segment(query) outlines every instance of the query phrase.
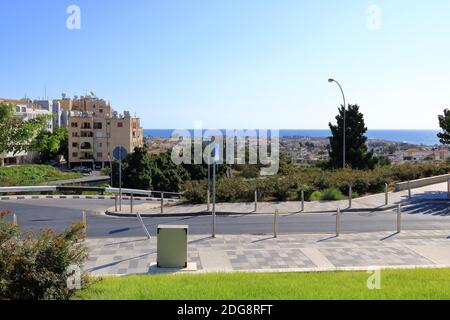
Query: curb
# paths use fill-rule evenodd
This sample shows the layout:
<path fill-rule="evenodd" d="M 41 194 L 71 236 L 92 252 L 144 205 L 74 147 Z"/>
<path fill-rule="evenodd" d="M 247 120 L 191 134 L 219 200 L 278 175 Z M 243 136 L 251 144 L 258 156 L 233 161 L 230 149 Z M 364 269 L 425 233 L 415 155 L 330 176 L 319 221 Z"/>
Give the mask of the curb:
<path fill-rule="evenodd" d="M 80 195 L 28 195 L 24 196 L 1 196 L 0 201 L 17 200 L 29 200 L 52 199 L 78 199 L 83 200 L 87 199 L 94 200 L 114 200 L 115 198 L 114 196 Z M 160 201 L 160 198 L 136 197 L 134 197 L 133 200 L 142 201 Z M 131 197 L 127 196 L 123 196 L 121 200 L 129 201 Z M 178 199 L 165 199 L 165 201 L 170 202 L 176 202 Z"/>
<path fill-rule="evenodd" d="M 181 213 L 153 213 L 140 213 L 141 217 L 175 217 L 198 216 L 207 216 L 211 215 L 211 212 L 204 211 Z M 396 205 L 386 207 L 382 208 L 365 208 L 359 209 L 355 208 L 351 209 L 345 209 L 341 210 L 341 213 L 362 212 L 381 212 L 396 208 L 398 206 Z M 229 215 L 273 215 L 273 213 L 261 212 L 226 212 L 216 211 L 216 215 L 226 216 Z M 280 215 L 301 214 L 307 214 L 330 213 L 335 213 L 337 210 L 324 210 L 320 211 L 312 211 L 284 212 L 280 212 Z M 106 210 L 105 215 L 117 217 L 137 217 L 136 213 L 131 213 L 117 212 Z"/>

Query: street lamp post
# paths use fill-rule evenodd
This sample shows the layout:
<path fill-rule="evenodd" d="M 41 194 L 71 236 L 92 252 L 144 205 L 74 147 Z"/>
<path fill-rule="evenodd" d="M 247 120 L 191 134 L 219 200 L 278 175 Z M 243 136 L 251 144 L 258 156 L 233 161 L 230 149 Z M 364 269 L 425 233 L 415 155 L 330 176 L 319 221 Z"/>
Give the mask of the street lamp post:
<path fill-rule="evenodd" d="M 113 188 L 113 170 L 111 157 L 112 156 L 108 155 L 108 158 L 110 166 L 111 184 L 111 188 Z"/>
<path fill-rule="evenodd" d="M 328 78 L 328 82 L 331 83 L 335 82 L 339 87 L 341 91 L 343 98 L 344 103 L 343 122 L 343 166 L 345 169 L 346 165 L 346 102 L 344 93 L 342 87 L 339 82 L 335 80 L 330 78 L 329 80 Z"/>

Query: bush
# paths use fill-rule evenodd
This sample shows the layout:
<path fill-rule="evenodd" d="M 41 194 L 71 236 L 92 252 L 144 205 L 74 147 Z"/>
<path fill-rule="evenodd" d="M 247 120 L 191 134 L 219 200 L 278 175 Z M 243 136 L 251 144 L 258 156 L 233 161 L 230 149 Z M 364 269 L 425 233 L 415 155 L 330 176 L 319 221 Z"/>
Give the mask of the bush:
<path fill-rule="evenodd" d="M 201 204 L 206 203 L 207 199 L 207 183 L 206 179 L 201 181 L 189 181 L 185 182 L 183 187 L 184 191 L 184 197 L 191 203 L 197 204 Z"/>
<path fill-rule="evenodd" d="M 83 263 L 87 257 L 87 249 L 80 241 L 84 239 L 84 226 L 80 224 L 73 224 L 69 230 L 60 234 L 55 234 L 50 230 L 43 230 L 40 236 L 36 237 L 31 233 L 27 233 L 24 237 L 20 237 L 20 230 L 10 222 L 4 221 L 5 211 L 0 216 L 0 298 L 13 299 L 39 300 L 56 299 L 68 299 L 77 289 L 68 289 L 67 282 L 70 275 L 67 271 L 69 266 L 77 266 L 81 269 Z"/>

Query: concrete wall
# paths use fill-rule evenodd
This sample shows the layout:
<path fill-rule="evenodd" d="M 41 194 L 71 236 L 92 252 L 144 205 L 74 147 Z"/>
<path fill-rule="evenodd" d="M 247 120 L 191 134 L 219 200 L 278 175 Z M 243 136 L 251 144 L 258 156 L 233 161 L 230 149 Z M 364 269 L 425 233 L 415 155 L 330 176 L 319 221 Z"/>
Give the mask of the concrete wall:
<path fill-rule="evenodd" d="M 426 178 L 416 180 L 412 180 L 410 181 L 410 185 L 412 189 L 426 186 L 439 183 L 447 182 L 450 178 L 450 174 L 446 174 L 446 175 L 437 176 Z M 408 183 L 407 181 L 405 182 L 401 182 L 396 184 L 396 186 L 395 190 L 398 191 L 407 190 L 408 188 Z"/>

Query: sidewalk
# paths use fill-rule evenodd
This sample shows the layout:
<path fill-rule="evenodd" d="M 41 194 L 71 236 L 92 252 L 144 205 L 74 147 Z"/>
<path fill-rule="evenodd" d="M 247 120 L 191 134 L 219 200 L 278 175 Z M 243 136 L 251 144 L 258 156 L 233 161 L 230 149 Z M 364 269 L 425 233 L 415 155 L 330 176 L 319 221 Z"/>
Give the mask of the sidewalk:
<path fill-rule="evenodd" d="M 282 235 L 275 239 L 269 235 L 221 235 L 214 239 L 209 236 L 189 236 L 188 254 L 190 263 L 196 263 L 196 271 L 169 270 L 171 273 L 176 272 L 202 273 L 207 272 L 262 271 L 280 272 L 334 271 L 341 270 L 366 270 L 371 267 L 390 268 L 427 268 L 450 267 L 450 230 L 446 231 L 407 231 L 397 234 L 386 232 L 345 234 L 337 238 L 330 235 Z M 119 275 L 160 273 L 169 271 L 156 268 L 156 237 L 149 240 L 140 238 L 108 239 L 86 239 L 90 251 L 90 255 L 84 269 L 92 275 Z"/>
<path fill-rule="evenodd" d="M 370 211 L 391 209 L 398 204 L 406 201 L 431 200 L 443 200 L 447 199 L 447 183 L 441 183 L 411 190 L 412 199 L 408 199 L 408 191 L 392 192 L 388 193 L 389 204 L 385 207 L 385 194 L 381 193 L 354 199 L 352 201 L 352 210 L 357 211 L 372 210 Z M 216 205 L 216 213 L 247 213 L 272 214 L 277 209 L 282 213 L 298 213 L 301 209 L 301 203 L 297 201 L 293 202 L 259 202 L 257 206 L 257 212 L 254 211 L 254 203 L 220 203 Z M 340 201 L 327 201 L 305 202 L 305 213 L 334 212 L 339 208 L 342 210 L 347 210 L 349 206 L 349 200 L 344 200 Z M 206 213 L 207 207 L 205 204 L 197 205 L 182 204 L 178 205 L 164 207 L 164 215 L 169 215 L 173 214 L 180 215 L 189 215 Z M 161 215 L 160 204 L 148 204 L 134 205 L 134 212 L 138 212 L 144 216 Z M 130 215 L 128 203 L 125 203 L 125 207 L 122 212 L 114 212 L 114 208 L 109 208 L 107 214 L 121 216 Z"/>

